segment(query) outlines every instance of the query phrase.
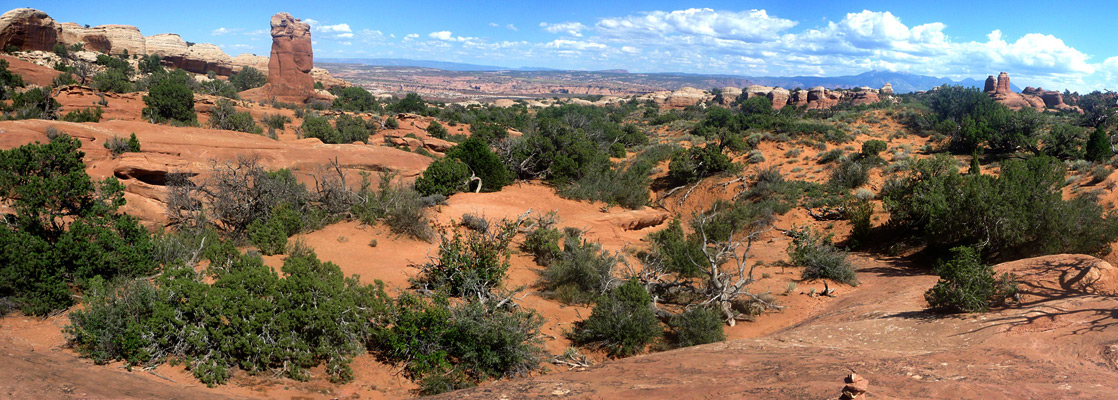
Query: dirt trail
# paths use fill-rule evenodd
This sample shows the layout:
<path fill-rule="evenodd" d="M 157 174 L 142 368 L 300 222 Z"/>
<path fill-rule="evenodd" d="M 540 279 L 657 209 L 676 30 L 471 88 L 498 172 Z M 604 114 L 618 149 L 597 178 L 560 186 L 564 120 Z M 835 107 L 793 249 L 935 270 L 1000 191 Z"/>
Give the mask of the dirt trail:
<path fill-rule="evenodd" d="M 863 284 L 855 293 L 840 296 L 817 314 L 794 326 L 763 337 L 730 341 L 613 361 L 578 371 L 556 373 L 521 381 L 500 382 L 446 395 L 440 398 L 657 398 L 837 398 L 845 375 L 853 371 L 870 379 L 869 398 L 922 399 L 1062 398 L 1111 399 L 1118 389 L 1118 372 L 1114 357 L 1118 340 L 1118 316 L 1112 310 L 1118 308 L 1118 298 L 1080 293 L 1066 293 L 991 313 L 952 317 L 935 316 L 925 313 L 922 294 L 936 279 L 894 263 L 876 261 L 858 271 Z M 1058 264 L 1074 274 L 1079 260 Z"/>

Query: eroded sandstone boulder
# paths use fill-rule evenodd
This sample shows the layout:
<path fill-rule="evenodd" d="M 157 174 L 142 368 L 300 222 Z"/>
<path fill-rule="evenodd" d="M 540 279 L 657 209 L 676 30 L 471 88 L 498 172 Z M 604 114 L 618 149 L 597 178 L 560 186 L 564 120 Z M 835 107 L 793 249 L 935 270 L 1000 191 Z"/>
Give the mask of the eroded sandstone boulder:
<path fill-rule="evenodd" d="M 29 8 L 17 8 L 0 15 L 0 49 L 5 49 L 10 46 L 14 46 L 22 50 L 35 50 L 50 51 L 58 41 L 61 28 L 57 22 L 43 11 Z"/>
<path fill-rule="evenodd" d="M 791 97 L 790 92 L 786 89 L 778 87 L 769 92 L 768 97 L 772 102 L 774 109 L 778 110 L 789 104 Z"/>

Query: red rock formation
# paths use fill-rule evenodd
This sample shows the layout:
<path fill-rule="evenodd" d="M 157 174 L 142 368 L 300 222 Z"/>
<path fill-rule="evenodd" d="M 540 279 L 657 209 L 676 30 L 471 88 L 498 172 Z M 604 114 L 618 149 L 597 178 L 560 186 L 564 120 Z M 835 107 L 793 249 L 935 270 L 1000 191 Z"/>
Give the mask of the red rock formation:
<path fill-rule="evenodd" d="M 996 89 L 991 93 L 988 89 L 986 93 L 999 103 L 1016 110 L 1027 107 L 1033 108 L 1039 111 L 1043 111 L 1047 109 L 1066 110 L 1082 112 L 1078 107 L 1073 107 L 1065 104 L 1061 93 L 1057 91 L 1047 91 L 1042 88 L 1027 87 L 1020 93 L 1015 93 L 1009 90 L 1009 77 L 1007 73 L 1003 72 L 999 74 Z M 991 78 L 987 78 L 987 90 L 990 84 Z"/>
<path fill-rule="evenodd" d="M 788 90 L 778 87 L 769 92 L 768 97 L 772 102 L 774 109 L 779 110 L 788 105 L 791 97 L 790 93 Z"/>
<path fill-rule="evenodd" d="M 996 82 L 993 76 L 991 75 L 985 80 L 984 89 L 984 93 L 991 93 L 995 92 L 996 88 Z"/>
<path fill-rule="evenodd" d="M 1013 93 L 1011 89 L 1010 80 L 1008 73 L 1004 72 L 1000 72 L 997 79 L 997 83 L 995 93 L 1000 94 L 1004 94 Z"/>
<path fill-rule="evenodd" d="M 868 90 L 863 90 L 859 91 L 853 93 L 852 103 L 855 105 L 865 105 L 875 103 L 881 100 L 875 92 Z"/>
<path fill-rule="evenodd" d="M 51 17 L 44 12 L 29 8 L 19 8 L 7 12 L 0 16 L 0 49 L 5 49 L 9 46 L 14 46 L 22 50 L 37 50 L 50 51 L 57 42 L 61 29 Z"/>
<path fill-rule="evenodd" d="M 801 89 L 799 89 L 792 92 L 791 93 L 789 104 L 790 105 L 799 107 L 808 105 L 809 101 L 808 96 L 808 92 Z"/>
<path fill-rule="evenodd" d="M 315 95 L 314 88 L 314 80 L 310 73 L 313 68 L 313 56 L 310 27 L 307 23 L 293 17 L 289 13 L 281 12 L 271 17 L 271 35 L 273 40 L 269 63 L 268 81 L 264 89 L 269 96 L 283 102 L 304 103 Z"/>

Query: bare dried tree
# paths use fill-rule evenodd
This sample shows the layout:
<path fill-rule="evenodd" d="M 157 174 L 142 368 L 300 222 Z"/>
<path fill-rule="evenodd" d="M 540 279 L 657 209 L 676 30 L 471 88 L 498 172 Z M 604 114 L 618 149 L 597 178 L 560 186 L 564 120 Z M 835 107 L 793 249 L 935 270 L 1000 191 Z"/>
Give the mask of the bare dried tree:
<path fill-rule="evenodd" d="M 754 270 L 757 263 L 749 264 L 749 259 L 753 244 L 763 235 L 772 229 L 772 213 L 762 207 L 743 212 L 735 207 L 756 207 L 751 204 L 735 204 L 720 202 L 707 211 L 695 214 L 691 224 L 693 231 L 683 243 L 687 246 L 692 246 L 693 251 L 678 251 L 673 254 L 660 254 L 655 251 L 643 257 L 644 268 L 639 271 L 630 271 L 646 288 L 652 294 L 659 318 L 669 318 L 671 314 L 656 304 L 661 303 L 674 303 L 685 307 L 702 306 L 712 306 L 720 311 L 730 326 L 748 317 L 734 310 L 734 302 L 746 298 L 766 309 L 777 309 L 781 307 L 749 291 L 747 287 L 755 281 Z M 689 274 L 680 274 L 678 263 L 683 264 L 693 272 Z M 677 266 L 669 266 L 674 261 Z"/>

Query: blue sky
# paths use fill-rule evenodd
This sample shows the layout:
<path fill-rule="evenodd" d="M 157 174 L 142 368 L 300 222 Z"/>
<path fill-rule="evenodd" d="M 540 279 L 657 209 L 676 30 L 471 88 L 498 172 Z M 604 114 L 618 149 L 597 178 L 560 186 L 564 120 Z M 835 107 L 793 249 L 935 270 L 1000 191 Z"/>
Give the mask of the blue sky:
<path fill-rule="evenodd" d="M 1069 7 L 1050 1 L 983 2 L 977 1 L 721 1 L 699 2 L 669 1 L 616 2 L 604 1 L 335 1 L 331 2 L 237 1 L 212 2 L 102 1 L 95 4 L 66 0 L 28 3 L 64 23 L 136 25 L 144 35 L 179 33 L 187 41 L 217 44 L 232 56 L 242 53 L 269 54 L 268 19 L 281 10 L 312 23 L 316 58 L 409 58 L 516 67 L 525 66 L 594 70 L 623 68 L 633 72 L 682 72 L 769 76 L 811 75 L 826 76 L 855 74 L 875 69 L 960 78 L 982 78 L 1007 70 L 1017 85 L 1084 91 L 1118 87 L 1118 46 L 1112 45 L 1112 17 L 1118 14 L 1118 2 L 1080 1 Z"/>

